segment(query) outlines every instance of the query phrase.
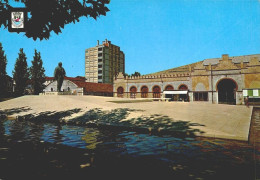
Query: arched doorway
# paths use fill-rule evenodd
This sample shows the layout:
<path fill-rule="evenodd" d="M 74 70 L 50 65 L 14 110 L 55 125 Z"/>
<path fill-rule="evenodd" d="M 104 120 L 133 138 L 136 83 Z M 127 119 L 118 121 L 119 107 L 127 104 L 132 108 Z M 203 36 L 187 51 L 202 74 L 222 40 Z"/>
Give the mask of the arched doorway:
<path fill-rule="evenodd" d="M 133 87 L 130 87 L 130 97 L 132 98 L 136 98 L 137 88 L 135 86 L 131 86 Z"/>
<path fill-rule="evenodd" d="M 221 104 L 236 104 L 236 95 L 237 85 L 235 81 L 231 79 L 222 79 L 217 83 L 218 99 L 218 103 Z"/>
<path fill-rule="evenodd" d="M 179 94 L 178 100 L 181 101 L 185 101 L 185 102 L 189 101 L 188 95 L 186 94 Z M 188 90 L 188 86 L 184 84 L 181 84 L 178 88 L 178 90 L 185 91 L 187 91 Z"/>
<path fill-rule="evenodd" d="M 171 85 L 167 85 L 165 88 L 166 91 L 174 90 L 173 86 Z"/>
<path fill-rule="evenodd" d="M 160 98 L 161 96 L 161 88 L 158 86 L 154 86 L 153 89 L 153 98 Z"/>
<path fill-rule="evenodd" d="M 123 97 L 124 90 L 123 87 L 121 87 L 121 86 L 117 88 L 117 97 Z"/>
<path fill-rule="evenodd" d="M 148 87 L 147 86 L 143 86 L 141 89 L 141 98 L 147 98 L 148 96 Z"/>

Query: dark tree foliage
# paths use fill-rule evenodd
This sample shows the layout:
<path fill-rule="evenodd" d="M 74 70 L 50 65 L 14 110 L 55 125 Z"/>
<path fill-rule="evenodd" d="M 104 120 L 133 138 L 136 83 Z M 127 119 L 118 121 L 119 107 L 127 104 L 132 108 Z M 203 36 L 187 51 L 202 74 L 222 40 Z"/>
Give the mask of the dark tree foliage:
<path fill-rule="evenodd" d="M 7 76 L 6 70 L 7 60 L 6 56 L 3 50 L 2 44 L 0 42 L 0 97 L 5 97 L 7 93 L 7 80 L 6 76 Z"/>
<path fill-rule="evenodd" d="M 45 82 L 45 69 L 43 67 L 43 62 L 41 58 L 40 52 L 36 52 L 38 51 L 36 49 L 35 52 L 34 58 L 32 62 L 32 65 L 29 70 L 31 83 L 32 83 L 33 93 L 33 94 L 38 95 L 45 87 L 43 83 Z"/>
<path fill-rule="evenodd" d="M 109 10 L 106 6 L 111 0 L 12 0 L 14 1 L 23 3 L 32 16 L 28 20 L 25 35 L 29 38 L 33 38 L 35 41 L 38 37 L 41 41 L 44 38 L 49 40 L 50 34 L 53 30 L 56 34 L 61 33 L 61 29 L 67 24 L 72 23 L 79 22 L 79 18 L 83 16 L 86 17 L 90 17 L 95 19 L 101 15 L 105 15 Z M 0 0 L 0 27 L 3 25 L 6 29 L 8 26 L 8 17 L 9 19 L 8 11 L 12 8 L 9 3 L 10 0 Z"/>
<path fill-rule="evenodd" d="M 131 74 L 131 76 L 141 76 L 141 73 L 139 72 L 134 72 L 136 73 Z"/>
<path fill-rule="evenodd" d="M 130 76 L 129 75 L 128 73 L 124 73 L 125 78 L 126 76 Z"/>
<path fill-rule="evenodd" d="M 27 59 L 27 58 L 21 47 L 19 54 L 18 53 L 19 57 L 16 60 L 15 67 L 13 73 L 13 78 L 15 82 L 15 94 L 18 96 L 20 96 L 24 94 L 25 92 L 25 90 L 29 76 L 28 70 Z"/>

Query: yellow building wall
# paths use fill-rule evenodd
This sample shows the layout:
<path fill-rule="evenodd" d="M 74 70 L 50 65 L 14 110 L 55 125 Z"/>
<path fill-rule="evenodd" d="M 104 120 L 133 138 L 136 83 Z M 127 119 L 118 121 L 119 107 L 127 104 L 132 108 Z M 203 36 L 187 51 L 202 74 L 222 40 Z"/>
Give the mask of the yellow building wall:
<path fill-rule="evenodd" d="M 245 74 L 244 76 L 245 88 L 260 88 L 260 74 Z"/>
<path fill-rule="evenodd" d="M 192 90 L 195 91 L 195 89 L 198 83 L 200 83 L 204 84 L 206 90 L 208 91 L 209 89 L 209 83 L 208 76 L 195 76 L 193 77 L 192 78 Z"/>

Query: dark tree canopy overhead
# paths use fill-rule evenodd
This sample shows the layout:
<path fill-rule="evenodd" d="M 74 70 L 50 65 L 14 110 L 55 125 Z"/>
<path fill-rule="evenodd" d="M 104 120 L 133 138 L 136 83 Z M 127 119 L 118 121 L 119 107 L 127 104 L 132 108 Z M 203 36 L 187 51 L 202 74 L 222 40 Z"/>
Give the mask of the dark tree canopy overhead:
<path fill-rule="evenodd" d="M 8 22 L 9 16 L 8 11 L 12 8 L 10 5 L 10 1 L 13 1 L 23 3 L 32 17 L 29 16 L 27 24 L 25 33 L 28 38 L 33 38 L 35 41 L 38 37 L 41 41 L 44 38 L 49 39 L 51 33 L 53 30 L 56 34 L 60 33 L 62 28 L 64 28 L 64 25 L 71 23 L 79 22 L 79 18 L 83 16 L 87 17 L 91 17 L 95 19 L 101 15 L 105 15 L 109 10 L 106 6 L 111 0 L 0 0 L 0 27 L 3 25 L 6 29 L 8 26 Z"/>

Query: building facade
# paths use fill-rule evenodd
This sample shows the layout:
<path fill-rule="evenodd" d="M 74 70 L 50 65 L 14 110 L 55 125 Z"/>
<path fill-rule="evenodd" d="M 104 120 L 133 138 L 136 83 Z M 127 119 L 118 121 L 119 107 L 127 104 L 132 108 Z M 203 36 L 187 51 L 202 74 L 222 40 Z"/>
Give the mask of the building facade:
<path fill-rule="evenodd" d="M 85 54 L 85 74 L 86 82 L 101 83 L 107 83 L 112 84 L 115 75 L 120 72 L 125 72 L 125 57 L 124 53 L 120 49 L 120 47 L 112 44 L 111 45 L 111 41 L 106 40 L 99 44 L 99 40 L 96 46 L 91 48 L 86 49 Z"/>
<path fill-rule="evenodd" d="M 260 54 L 255 55 L 251 55 L 231 57 L 224 55 L 220 58 L 208 59 L 195 63 L 155 73 L 137 77 L 124 77 L 122 73 L 118 74 L 114 81 L 114 96 L 130 98 L 168 98 L 173 101 L 204 101 L 212 103 L 243 104 L 245 96 L 249 96 L 250 102 L 260 102 Z"/>
<path fill-rule="evenodd" d="M 14 82 L 13 78 L 12 78 L 8 75 L 6 75 L 7 84 L 6 89 L 7 87 L 7 95 L 9 96 L 13 94 L 14 90 Z"/>
<path fill-rule="evenodd" d="M 113 96 L 113 88 L 112 84 L 97 83 L 85 82 L 85 78 L 79 76 L 74 78 L 72 77 L 65 77 L 61 88 L 62 92 L 62 94 L 71 95 L 87 95 L 106 96 Z M 48 83 L 46 87 L 43 91 L 43 94 L 50 95 L 51 95 L 57 94 L 57 81 L 52 77 L 46 77 L 46 82 Z"/>

